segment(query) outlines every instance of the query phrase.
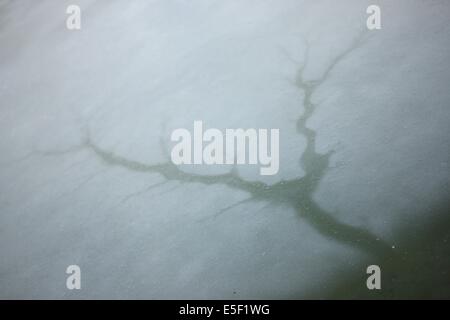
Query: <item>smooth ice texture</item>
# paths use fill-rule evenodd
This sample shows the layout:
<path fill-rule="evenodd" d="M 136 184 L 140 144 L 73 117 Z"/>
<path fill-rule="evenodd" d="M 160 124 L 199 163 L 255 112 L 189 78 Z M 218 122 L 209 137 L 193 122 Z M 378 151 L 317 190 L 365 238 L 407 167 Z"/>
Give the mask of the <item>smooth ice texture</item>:
<path fill-rule="evenodd" d="M 240 298 L 379 297 L 449 297 L 448 269 L 450 118 L 450 34 L 448 1 L 377 1 L 382 9 L 382 30 L 369 31 L 366 27 L 366 9 L 372 1 L 255 0 L 139 1 L 60 1 L 2 0 L 0 10 L 0 298 Z M 201 120 L 207 128 L 280 128 L 280 171 L 274 176 L 259 176 L 259 166 L 174 166 L 170 161 L 170 133 L 176 128 L 192 129 L 194 120 Z M 370 292 L 365 288 L 366 266 L 379 263 L 383 273 L 383 292 Z M 82 290 L 67 291 L 65 269 L 74 263 L 82 268 Z M 76 2 L 82 8 L 82 30 L 66 30 L 67 6 Z"/>

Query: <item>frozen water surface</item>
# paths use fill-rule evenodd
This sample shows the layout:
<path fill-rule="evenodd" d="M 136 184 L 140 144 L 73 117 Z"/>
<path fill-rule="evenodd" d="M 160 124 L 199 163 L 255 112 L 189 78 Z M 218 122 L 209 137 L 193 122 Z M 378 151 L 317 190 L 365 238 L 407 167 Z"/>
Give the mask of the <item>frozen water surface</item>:
<path fill-rule="evenodd" d="M 368 1 L 216 1 L 49 1 L 0 0 L 0 298 L 350 298 L 449 297 L 449 209 L 450 101 L 449 26 L 450 4 L 446 1 L 378 1 L 382 11 L 382 30 L 367 31 L 366 24 Z M 194 120 L 201 120 L 209 128 L 280 128 L 280 172 L 273 176 L 260 176 L 258 166 L 174 166 L 168 157 L 171 148 L 170 135 L 175 128 L 192 128 Z M 70 31 L 65 28 L 66 7 L 76 2 L 82 9 L 82 30 Z M 365 285 L 367 265 L 378 264 L 382 270 L 382 291 L 368 291 Z M 82 271 L 82 290 L 68 291 L 65 286 L 67 265 L 78 264 Z"/>

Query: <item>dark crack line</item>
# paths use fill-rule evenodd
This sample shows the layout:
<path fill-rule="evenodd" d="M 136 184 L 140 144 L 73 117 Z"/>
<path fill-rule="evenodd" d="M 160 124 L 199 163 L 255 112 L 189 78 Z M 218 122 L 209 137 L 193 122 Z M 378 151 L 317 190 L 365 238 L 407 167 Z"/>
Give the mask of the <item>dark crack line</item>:
<path fill-rule="evenodd" d="M 121 204 L 123 204 L 130 200 L 132 198 L 136 197 L 145 193 L 151 190 L 159 187 L 167 183 L 167 181 L 164 181 L 148 186 L 142 190 L 135 192 L 132 193 L 124 197 L 120 203 Z"/>
<path fill-rule="evenodd" d="M 159 164 L 147 164 L 120 156 L 110 151 L 105 150 L 93 143 L 87 130 L 86 137 L 81 146 L 75 147 L 71 151 L 77 151 L 81 148 L 88 148 L 105 164 L 111 166 L 118 166 L 135 172 L 154 173 L 160 174 L 167 180 L 189 183 L 199 183 L 207 185 L 222 184 L 236 190 L 248 192 L 251 196 L 244 201 L 258 200 L 269 201 L 270 204 L 288 205 L 295 209 L 298 215 L 324 237 L 328 238 L 377 256 L 384 256 L 393 254 L 390 246 L 365 229 L 341 223 L 331 214 L 320 207 L 313 199 L 313 194 L 322 178 L 329 167 L 329 160 L 334 150 L 324 154 L 317 153 L 315 144 L 316 132 L 305 125 L 317 107 L 312 101 L 312 96 L 316 89 L 327 80 L 333 69 L 353 51 L 359 47 L 364 39 L 364 33 L 351 46 L 335 57 L 327 67 L 321 77 L 316 80 L 309 81 L 304 79 L 304 71 L 307 65 L 309 56 L 307 44 L 305 61 L 299 70 L 295 84 L 304 94 L 303 103 L 304 111 L 297 121 L 296 127 L 298 133 L 303 135 L 306 139 L 307 144 L 305 150 L 300 159 L 300 163 L 304 169 L 305 173 L 304 177 L 287 180 L 282 180 L 275 184 L 270 185 L 257 181 L 248 181 L 240 178 L 235 168 L 228 173 L 216 175 L 202 175 L 185 172 L 171 162 L 170 160 Z M 242 202 L 235 204 L 221 210 L 219 214 Z"/>

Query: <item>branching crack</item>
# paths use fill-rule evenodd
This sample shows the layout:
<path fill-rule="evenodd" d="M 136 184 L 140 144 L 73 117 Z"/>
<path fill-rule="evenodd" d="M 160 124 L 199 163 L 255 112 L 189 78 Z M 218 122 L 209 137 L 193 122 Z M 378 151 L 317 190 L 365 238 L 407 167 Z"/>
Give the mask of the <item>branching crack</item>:
<path fill-rule="evenodd" d="M 250 201 L 267 201 L 271 204 L 286 205 L 292 207 L 297 213 L 302 218 L 323 236 L 377 256 L 393 255 L 391 247 L 364 228 L 360 228 L 342 223 L 331 214 L 320 207 L 313 199 L 313 194 L 329 166 L 329 160 L 334 150 L 324 154 L 317 153 L 315 141 L 317 133 L 305 125 L 317 107 L 312 101 L 312 95 L 328 78 L 333 69 L 353 51 L 359 47 L 366 36 L 362 34 L 354 43 L 332 60 L 323 73 L 317 80 L 311 81 L 305 80 L 304 71 L 307 65 L 309 53 L 307 48 L 305 59 L 297 74 L 295 84 L 304 94 L 303 103 L 304 111 L 297 121 L 296 126 L 297 132 L 306 138 L 306 148 L 300 159 L 300 163 L 304 169 L 305 173 L 304 177 L 280 181 L 272 185 L 257 181 L 249 181 L 242 179 L 234 169 L 228 173 L 215 175 L 203 175 L 185 172 L 169 160 L 158 164 L 148 164 L 133 160 L 103 149 L 92 141 L 88 132 L 81 146 L 90 150 L 105 164 L 111 166 L 118 166 L 135 172 L 156 173 L 162 175 L 168 181 L 176 181 L 184 183 L 200 183 L 205 185 L 222 184 L 234 189 L 247 192 L 250 196 L 245 199 L 220 210 L 217 215 L 221 214 L 237 206 Z M 137 193 L 126 196 L 122 202 L 128 201 L 132 197 L 161 184 L 155 184 Z M 74 147 L 72 151 L 78 151 L 81 147 Z"/>

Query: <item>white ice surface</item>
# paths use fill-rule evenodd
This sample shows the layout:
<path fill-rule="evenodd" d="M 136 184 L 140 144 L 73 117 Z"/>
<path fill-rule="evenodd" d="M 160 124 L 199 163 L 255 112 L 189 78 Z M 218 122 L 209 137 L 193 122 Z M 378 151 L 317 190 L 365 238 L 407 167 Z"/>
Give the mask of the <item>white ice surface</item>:
<path fill-rule="evenodd" d="M 95 146 L 130 163 L 155 164 L 167 161 L 170 132 L 179 127 L 192 128 L 193 120 L 202 120 L 208 128 L 281 128 L 280 173 L 274 177 L 260 177 L 257 167 L 239 167 L 239 176 L 248 181 L 262 180 L 269 185 L 305 175 L 299 160 L 306 147 L 306 139 L 296 131 L 296 123 L 303 111 L 304 92 L 294 85 L 298 70 L 308 57 L 304 75 L 307 80 L 319 79 L 336 56 L 347 49 L 365 27 L 366 9 L 371 1 L 298 1 L 294 0 L 210 1 L 76 1 L 82 7 L 82 30 L 69 32 L 65 27 L 65 8 L 74 1 L 17 1 L 0 1 L 0 298 L 264 298 L 307 297 L 313 292 L 327 293 L 335 276 L 353 269 L 371 254 L 322 235 L 289 205 L 262 198 L 240 203 L 251 195 L 246 191 L 219 183 L 207 184 L 169 180 L 159 173 L 134 170 L 116 163 L 110 163 L 84 144 L 87 136 Z M 313 199 L 342 223 L 366 228 L 388 243 L 395 243 L 395 230 L 411 218 L 418 223 L 434 214 L 425 209 L 448 196 L 449 119 L 449 75 L 448 64 L 450 4 L 445 1 L 379 1 L 383 9 L 383 29 L 370 33 L 365 41 L 337 64 L 312 97 L 318 106 L 306 124 L 317 132 L 316 147 L 321 152 L 336 151 Z M 82 291 L 67 291 L 65 267 L 76 263 L 82 268 Z M 207 175 L 231 171 L 230 167 L 182 167 L 187 172 Z"/>

